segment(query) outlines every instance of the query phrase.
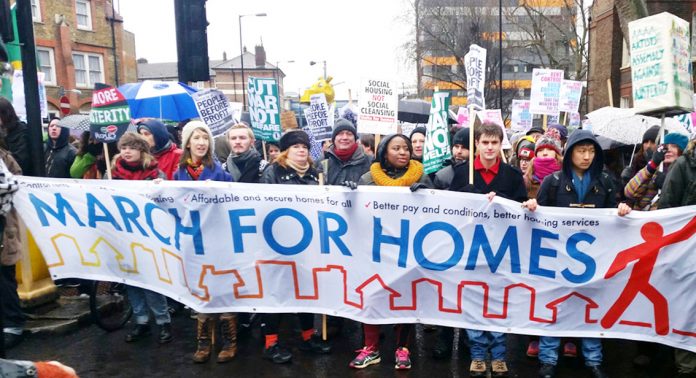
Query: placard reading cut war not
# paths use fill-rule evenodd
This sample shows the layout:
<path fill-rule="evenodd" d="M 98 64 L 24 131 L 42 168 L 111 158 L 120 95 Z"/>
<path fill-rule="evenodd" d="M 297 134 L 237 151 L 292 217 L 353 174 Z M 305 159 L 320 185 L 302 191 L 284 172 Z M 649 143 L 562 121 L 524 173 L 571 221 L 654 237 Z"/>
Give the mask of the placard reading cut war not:
<path fill-rule="evenodd" d="M 397 125 L 398 99 L 396 89 L 396 83 L 388 80 L 372 79 L 363 79 L 360 85 L 358 107 L 359 105 L 358 132 L 363 133 L 385 135 L 392 134 L 397 132 Z"/>
<path fill-rule="evenodd" d="M 533 114 L 558 115 L 559 109 L 560 86 L 564 76 L 563 70 L 543 69 L 533 69 L 532 84 L 530 99 L 530 112 Z"/>
<path fill-rule="evenodd" d="M 442 168 L 445 162 L 452 157 L 448 132 L 448 124 L 449 92 L 435 92 L 433 95 L 423 153 L 423 157 L 424 173 L 429 174 L 435 172 Z"/>
<path fill-rule="evenodd" d="M 248 80 L 248 103 L 253 132 L 256 139 L 267 141 L 278 141 L 282 132 L 280 121 L 280 102 L 278 94 L 278 88 L 275 80 L 267 78 L 258 78 L 250 77 Z"/>

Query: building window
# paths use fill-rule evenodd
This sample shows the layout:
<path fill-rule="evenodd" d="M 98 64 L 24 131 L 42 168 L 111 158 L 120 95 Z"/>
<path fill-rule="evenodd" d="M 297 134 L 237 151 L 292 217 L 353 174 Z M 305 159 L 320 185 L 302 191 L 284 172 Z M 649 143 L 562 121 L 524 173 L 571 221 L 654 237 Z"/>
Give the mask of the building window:
<path fill-rule="evenodd" d="M 37 53 L 38 65 L 39 71 L 44 73 L 44 83 L 48 85 L 56 85 L 55 71 L 55 67 L 54 54 L 53 49 L 49 48 L 37 47 Z"/>
<path fill-rule="evenodd" d="M 630 108 L 630 97 L 628 96 L 622 96 L 620 99 L 620 108 Z"/>
<path fill-rule="evenodd" d="M 75 69 L 75 75 L 76 85 L 79 87 L 93 87 L 95 83 L 101 83 L 105 82 L 104 78 L 102 56 L 100 55 L 81 53 L 73 53 L 73 61 Z"/>
<path fill-rule="evenodd" d="M 77 25 L 78 29 L 92 30 L 91 9 L 89 0 L 76 0 L 75 4 L 76 6 L 76 11 Z"/>
<path fill-rule="evenodd" d="M 34 22 L 42 22 L 40 5 L 39 0 L 31 0 L 31 6 L 32 18 Z"/>

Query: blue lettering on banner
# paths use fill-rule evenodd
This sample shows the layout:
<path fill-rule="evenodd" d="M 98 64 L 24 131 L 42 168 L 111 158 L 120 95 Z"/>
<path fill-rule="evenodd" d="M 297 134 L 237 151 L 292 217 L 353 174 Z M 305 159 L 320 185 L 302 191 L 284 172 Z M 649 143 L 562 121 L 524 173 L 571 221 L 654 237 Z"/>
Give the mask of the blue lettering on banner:
<path fill-rule="evenodd" d="M 120 226 L 108 210 L 95 196 L 90 193 L 86 193 L 86 200 L 88 211 L 88 221 L 89 227 L 97 228 L 96 222 L 105 222 L 109 223 L 118 231 L 122 231 Z M 102 214 L 103 215 L 97 215 L 96 211 L 98 207 Z"/>
<path fill-rule="evenodd" d="M 596 264 L 594 259 L 590 256 L 577 249 L 577 244 L 584 241 L 591 245 L 596 239 L 594 236 L 583 232 L 574 234 L 567 240 L 566 246 L 566 250 L 569 256 L 570 257 L 584 264 L 586 268 L 582 274 L 573 274 L 568 268 L 564 269 L 561 273 L 564 278 L 570 282 L 577 284 L 588 282 L 594 275 L 596 270 Z"/>
<path fill-rule="evenodd" d="M 304 251 L 310 244 L 313 236 L 313 232 L 312 227 L 309 221 L 303 214 L 296 210 L 285 208 L 282 208 L 271 211 L 264 220 L 263 225 L 263 234 L 265 239 L 268 244 L 275 252 L 288 256 L 297 254 Z M 288 247 L 279 244 L 275 238 L 272 231 L 273 225 L 277 219 L 284 216 L 288 216 L 298 221 L 302 227 L 302 238 L 296 245 Z"/>
<path fill-rule="evenodd" d="M 230 221 L 231 229 L 233 240 L 233 245 L 234 253 L 244 253 L 243 234 L 248 233 L 256 233 L 257 231 L 256 226 L 245 226 L 240 223 L 240 217 L 247 216 L 255 216 L 255 209 L 239 209 L 235 210 L 229 210 L 228 214 Z"/>
<path fill-rule="evenodd" d="M 167 245 L 171 245 L 171 237 L 165 237 L 156 230 L 154 224 L 152 213 L 156 210 L 158 210 L 162 212 L 168 216 L 169 214 L 165 210 L 158 206 L 153 203 L 147 203 L 144 208 L 146 220 L 147 225 L 158 240 Z M 177 242 L 177 249 L 178 247 L 178 240 Z"/>
<path fill-rule="evenodd" d="M 137 206 L 133 201 L 126 197 L 120 196 L 112 196 L 113 199 L 118 209 L 125 226 L 127 232 L 133 233 L 133 230 L 130 224 L 134 224 L 138 229 L 142 235 L 148 237 L 148 235 L 141 225 L 139 223 L 137 219 L 140 215 L 140 211 L 138 210 Z M 124 206 L 126 203 L 130 208 L 128 211 Z"/>
<path fill-rule="evenodd" d="M 502 261 L 506 251 L 510 249 L 511 273 L 521 273 L 519 250 L 517 235 L 517 230 L 515 226 L 509 226 L 501 241 L 500 246 L 494 255 L 483 225 L 478 224 L 475 228 L 471 247 L 465 270 L 475 270 L 479 250 L 483 249 L 484 255 L 492 273 L 496 273 L 499 266 Z"/>
<path fill-rule="evenodd" d="M 203 255 L 204 251 L 203 240 L 201 230 L 200 213 L 197 211 L 189 211 L 192 226 L 184 226 L 177 210 L 172 208 L 173 209 L 169 209 L 169 213 L 173 215 L 176 221 L 175 234 L 175 247 L 179 250 L 181 250 L 180 245 L 180 238 L 182 234 L 189 235 L 193 237 L 194 250 L 196 255 Z"/>
<path fill-rule="evenodd" d="M 427 269 L 438 271 L 444 271 L 456 265 L 461 259 L 463 255 L 464 243 L 462 236 L 455 227 L 448 223 L 442 222 L 431 222 L 419 229 L 414 238 L 413 249 L 415 258 L 419 265 Z M 425 237 L 434 231 L 443 231 L 451 237 L 454 243 L 454 247 L 453 252 L 449 259 L 442 263 L 434 263 L 426 258 L 423 249 L 423 244 Z"/>
<path fill-rule="evenodd" d="M 551 278 L 555 278 L 555 271 L 545 269 L 540 267 L 540 257 L 549 257 L 556 258 L 557 252 L 555 249 L 545 248 L 541 246 L 543 239 L 552 239 L 557 240 L 559 239 L 559 235 L 546 230 L 533 228 L 532 231 L 530 251 L 530 264 L 529 273 L 535 275 Z"/>
<path fill-rule="evenodd" d="M 67 226 L 66 212 L 71 215 L 77 224 L 82 227 L 86 226 L 78 217 L 74 210 L 66 200 L 62 196 L 60 193 L 54 193 L 56 200 L 56 208 L 55 210 L 49 205 L 38 198 L 31 192 L 29 196 L 31 202 L 43 227 L 48 227 L 49 223 L 45 213 L 47 213 L 60 222 L 63 226 Z"/>
<path fill-rule="evenodd" d="M 399 237 L 383 235 L 382 219 L 378 217 L 374 217 L 373 238 L 373 242 L 372 253 L 374 262 L 381 262 L 381 244 L 391 244 L 399 247 L 398 267 L 406 267 L 408 246 L 409 228 L 409 220 L 403 219 L 401 221 L 401 228 Z"/>
<path fill-rule="evenodd" d="M 329 240 L 332 240 L 336 245 L 341 253 L 346 256 L 352 256 L 348 248 L 341 239 L 341 236 L 345 235 L 348 230 L 348 225 L 344 218 L 335 213 L 318 211 L 319 230 L 321 239 L 320 242 L 320 250 L 322 254 L 330 254 L 330 245 Z M 328 230 L 328 222 L 329 218 L 337 223 L 338 227 L 336 230 Z"/>

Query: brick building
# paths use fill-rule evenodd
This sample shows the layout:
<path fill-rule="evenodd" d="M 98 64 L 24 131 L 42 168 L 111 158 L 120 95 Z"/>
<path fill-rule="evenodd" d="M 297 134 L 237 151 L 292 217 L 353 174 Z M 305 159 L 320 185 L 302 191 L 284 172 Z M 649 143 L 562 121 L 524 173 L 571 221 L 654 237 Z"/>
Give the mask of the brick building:
<path fill-rule="evenodd" d="M 136 81 L 135 39 L 134 34 L 123 29 L 123 18 L 118 14 L 112 13 L 112 0 L 31 0 L 39 70 L 45 74 L 45 79 L 49 113 L 60 114 L 60 93 L 63 88 L 70 101 L 72 113 L 89 112 L 91 104 L 91 94 L 95 83 L 100 82 L 116 85 Z"/>
<path fill-rule="evenodd" d="M 595 0 L 592 9 L 590 27 L 590 54 L 588 81 L 588 112 L 612 104 L 616 107 L 633 107 L 629 49 L 626 45 L 620 24 L 616 1 L 612 0 Z M 666 12 L 671 13 L 691 23 L 696 7 L 696 0 L 673 1 L 647 0 L 648 10 L 650 15 Z"/>

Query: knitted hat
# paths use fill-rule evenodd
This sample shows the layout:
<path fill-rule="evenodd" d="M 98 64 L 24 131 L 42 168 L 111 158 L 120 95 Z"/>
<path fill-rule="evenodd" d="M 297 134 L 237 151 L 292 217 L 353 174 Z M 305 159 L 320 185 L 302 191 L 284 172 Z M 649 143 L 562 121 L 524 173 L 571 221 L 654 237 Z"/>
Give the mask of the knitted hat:
<path fill-rule="evenodd" d="M 331 139 L 332 144 L 337 136 L 341 131 L 350 131 L 353 135 L 355 140 L 358 140 L 357 131 L 353 123 L 348 120 L 343 118 L 339 118 L 335 123 L 332 134 Z"/>
<path fill-rule="evenodd" d="M 208 134 L 209 146 L 211 152 L 211 156 L 214 152 L 214 144 L 213 137 L 212 133 L 209 128 L 204 122 L 198 120 L 194 120 L 187 123 L 184 127 L 182 131 L 182 142 L 181 149 L 187 149 L 188 147 L 189 141 L 193 133 L 196 129 L 200 129 Z"/>
<path fill-rule="evenodd" d="M 515 151 L 518 157 L 520 154 L 520 152 L 522 148 L 526 148 L 534 152 L 535 143 L 533 137 L 531 136 L 523 136 L 516 142 L 515 147 Z"/>
<path fill-rule="evenodd" d="M 305 145 L 309 149 L 311 149 L 310 141 L 309 137 L 305 131 L 297 129 L 293 129 L 286 132 L 282 135 L 279 142 L 279 146 L 281 151 L 285 151 L 295 144 L 301 144 Z"/>
<path fill-rule="evenodd" d="M 457 131 L 454 135 L 452 139 L 452 146 L 456 145 L 458 144 L 463 146 L 464 148 L 469 149 L 469 136 L 470 130 L 467 126 L 467 128 L 462 128 Z"/>
<path fill-rule="evenodd" d="M 422 126 L 417 126 L 419 127 L 414 128 L 409 137 L 409 139 L 412 139 L 414 135 L 414 134 L 419 133 L 425 135 L 423 136 L 427 135 L 427 131 L 426 127 Z"/>
<path fill-rule="evenodd" d="M 553 123 L 548 126 L 549 129 L 554 129 L 558 130 L 560 137 L 561 141 L 563 141 L 567 139 L 568 133 L 566 126 L 559 124 Z"/>
<path fill-rule="evenodd" d="M 538 126 L 534 126 L 527 131 L 525 135 L 529 135 L 533 133 L 545 134 L 544 133 L 544 129 Z"/>
<path fill-rule="evenodd" d="M 154 154 L 158 153 L 164 150 L 170 146 L 170 136 L 168 131 L 166 127 L 163 123 L 158 120 L 154 119 L 150 119 L 145 121 L 138 123 L 137 128 L 138 134 L 143 129 L 149 132 L 153 135 L 155 146 L 151 149 Z"/>
<path fill-rule="evenodd" d="M 663 139 L 663 144 L 675 144 L 683 152 L 686 148 L 690 139 L 686 135 L 678 133 L 670 133 L 665 135 Z"/>
<path fill-rule="evenodd" d="M 656 125 L 650 128 L 643 134 L 642 143 L 644 143 L 648 141 L 653 141 L 651 142 L 655 143 L 659 132 L 660 127 Z"/>
<path fill-rule="evenodd" d="M 133 148 L 141 152 L 148 153 L 150 152 L 150 148 L 149 144 L 145 138 L 138 134 L 133 132 L 125 132 L 118 141 L 117 145 L 119 150 L 123 147 L 126 146 Z"/>
<path fill-rule="evenodd" d="M 544 148 L 548 148 L 553 149 L 559 156 L 562 152 L 562 149 L 560 139 L 560 134 L 558 130 L 553 128 L 549 128 L 544 135 L 541 136 L 536 142 L 534 152 L 537 153 L 540 149 Z"/>
<path fill-rule="evenodd" d="M 518 160 L 529 160 L 535 157 L 534 145 L 532 144 L 530 148 L 530 145 L 525 145 L 519 149 L 517 154 Z"/>

